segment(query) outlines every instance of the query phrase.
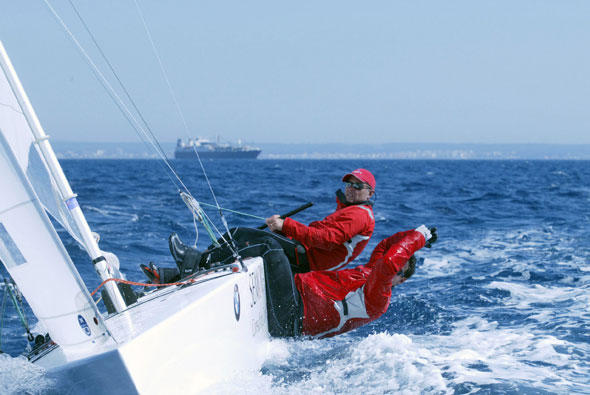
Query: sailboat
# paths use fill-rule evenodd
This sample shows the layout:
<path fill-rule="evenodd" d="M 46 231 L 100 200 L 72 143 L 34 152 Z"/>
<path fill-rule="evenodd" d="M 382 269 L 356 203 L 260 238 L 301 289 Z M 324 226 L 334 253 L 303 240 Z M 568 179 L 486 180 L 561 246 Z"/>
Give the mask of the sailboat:
<path fill-rule="evenodd" d="M 0 195 L 0 260 L 22 293 L 50 339 L 29 355 L 30 361 L 50 371 L 59 372 L 72 387 L 63 391 L 102 393 L 161 393 L 173 391 L 196 391 L 204 389 L 235 371 L 258 368 L 258 349 L 269 340 L 263 261 L 261 257 L 248 258 L 197 273 L 183 283 L 159 288 L 131 301 L 122 294 L 117 283 L 122 280 L 117 257 L 110 252 L 102 251 L 65 176 L 4 48 L 0 41 L 0 181 L 3 191 Z M 109 314 L 100 311 L 98 303 L 88 290 L 58 235 L 54 223 L 64 228 L 86 251 L 104 285 L 105 294 L 113 305 Z"/>

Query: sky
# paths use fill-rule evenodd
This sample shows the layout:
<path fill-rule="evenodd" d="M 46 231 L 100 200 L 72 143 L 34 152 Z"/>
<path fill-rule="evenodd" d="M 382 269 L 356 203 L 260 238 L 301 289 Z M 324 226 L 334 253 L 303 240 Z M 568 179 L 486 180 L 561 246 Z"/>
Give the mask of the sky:
<path fill-rule="evenodd" d="M 138 0 L 183 116 L 179 115 L 133 0 L 71 0 L 96 38 L 158 139 L 164 142 L 194 136 L 264 143 L 393 143 L 397 142 L 460 143 L 507 143 L 590 144 L 590 1 L 508 1 L 311 1 L 289 2 L 265 1 L 174 1 Z M 138 138 L 42 0 L 3 1 L 0 16 L 0 37 L 47 133 L 57 140 L 93 142 L 138 142 Z M 110 81 L 114 81 L 67 0 L 48 0 Z"/>

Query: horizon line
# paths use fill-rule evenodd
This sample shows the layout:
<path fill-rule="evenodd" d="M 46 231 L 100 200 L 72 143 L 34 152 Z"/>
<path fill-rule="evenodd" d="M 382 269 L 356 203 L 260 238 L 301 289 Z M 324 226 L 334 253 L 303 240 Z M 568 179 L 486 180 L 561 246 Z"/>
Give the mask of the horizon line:
<path fill-rule="evenodd" d="M 486 142 L 362 142 L 358 143 L 346 142 L 258 142 L 250 141 L 245 144 L 263 144 L 286 145 L 292 145 L 296 144 L 301 145 L 322 145 L 333 144 L 357 146 L 364 146 L 390 144 L 432 145 L 482 145 L 486 146 L 501 145 L 522 145 L 561 146 L 583 146 L 590 145 L 590 142 L 584 143 L 566 143 L 528 142 L 496 142 L 492 143 Z M 66 140 L 54 139 L 53 143 L 98 144 L 146 144 L 142 141 L 88 141 Z M 159 140 L 160 143 L 171 144 L 176 144 L 176 141 L 171 141 Z"/>

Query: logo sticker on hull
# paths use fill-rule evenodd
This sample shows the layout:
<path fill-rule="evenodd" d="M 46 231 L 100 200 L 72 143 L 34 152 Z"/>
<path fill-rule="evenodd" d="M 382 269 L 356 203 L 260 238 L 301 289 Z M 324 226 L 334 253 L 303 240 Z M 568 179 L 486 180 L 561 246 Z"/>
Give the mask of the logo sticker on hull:
<path fill-rule="evenodd" d="M 78 322 L 80 326 L 84 332 L 87 336 L 91 336 L 91 331 L 86 321 L 82 315 L 78 315 Z"/>
<path fill-rule="evenodd" d="M 240 298 L 239 289 L 237 284 L 235 284 L 234 287 L 234 297 L 233 301 L 235 317 L 238 322 L 240 318 Z"/>

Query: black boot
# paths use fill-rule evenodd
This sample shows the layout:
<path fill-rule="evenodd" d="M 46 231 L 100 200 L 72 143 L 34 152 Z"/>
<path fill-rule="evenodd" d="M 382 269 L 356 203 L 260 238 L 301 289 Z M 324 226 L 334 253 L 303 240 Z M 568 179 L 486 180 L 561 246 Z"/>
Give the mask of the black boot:
<path fill-rule="evenodd" d="M 190 247 L 186 246 L 180 239 L 176 233 L 172 233 L 169 237 L 168 242 L 169 240 L 169 246 L 170 252 L 177 265 L 181 265 L 184 259 L 185 255 L 187 251 Z"/>
<path fill-rule="evenodd" d="M 169 236 L 169 246 L 171 254 L 177 265 L 180 274 L 180 278 L 183 278 L 192 274 L 200 269 L 200 263 L 202 255 L 201 252 L 194 248 L 186 245 L 182 242 L 177 234 L 175 232 Z"/>
<path fill-rule="evenodd" d="M 178 264 L 181 279 L 192 274 L 200 269 L 200 264 L 202 257 L 202 253 L 196 249 L 192 248 L 187 248 L 186 252 L 185 252 L 183 261 Z"/>

